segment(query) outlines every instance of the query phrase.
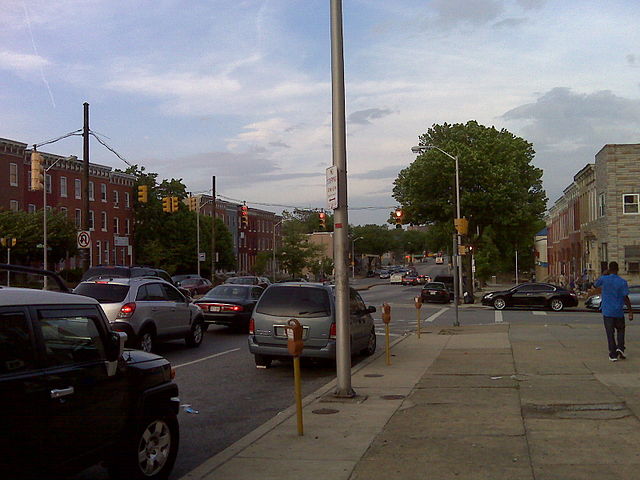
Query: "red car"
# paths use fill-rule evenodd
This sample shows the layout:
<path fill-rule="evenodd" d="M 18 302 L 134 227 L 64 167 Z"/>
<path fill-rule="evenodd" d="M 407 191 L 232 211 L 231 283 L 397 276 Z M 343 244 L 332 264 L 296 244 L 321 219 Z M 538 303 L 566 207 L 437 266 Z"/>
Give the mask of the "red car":
<path fill-rule="evenodd" d="M 402 282 L 401 280 L 402 285 L 418 285 L 420 282 L 418 275 L 415 273 L 406 273 L 402 278 Z"/>
<path fill-rule="evenodd" d="M 191 296 L 202 295 L 208 292 L 213 286 L 211 282 L 207 279 L 203 278 L 189 278 L 181 281 L 180 283 L 180 287 L 188 291 Z"/>

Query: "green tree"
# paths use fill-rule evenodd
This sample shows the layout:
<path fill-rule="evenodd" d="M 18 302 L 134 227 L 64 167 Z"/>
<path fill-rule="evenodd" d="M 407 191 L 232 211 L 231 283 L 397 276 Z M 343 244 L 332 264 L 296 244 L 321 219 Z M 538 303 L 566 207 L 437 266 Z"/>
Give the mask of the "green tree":
<path fill-rule="evenodd" d="M 256 275 L 261 276 L 265 274 L 269 270 L 272 259 L 272 251 L 261 251 L 257 253 L 255 263 L 253 267 L 253 271 Z"/>
<path fill-rule="evenodd" d="M 363 254 L 368 256 L 368 263 L 365 270 L 372 270 L 372 263 L 375 255 L 380 259 L 382 255 L 396 248 L 396 240 L 395 231 L 391 230 L 385 225 L 377 225 L 369 224 L 362 226 L 351 226 L 351 238 L 362 238 L 355 243 L 356 254 Z"/>
<path fill-rule="evenodd" d="M 283 233 L 286 234 L 291 233 L 306 234 L 323 231 L 333 231 L 333 216 L 326 212 L 325 223 L 327 229 L 321 229 L 320 224 L 319 211 L 315 210 L 294 209 L 293 212 L 283 211 L 282 215 L 283 219 Z"/>
<path fill-rule="evenodd" d="M 483 126 L 474 121 L 470 121 L 465 124 L 453 124 L 433 125 L 420 139 L 420 144 L 436 146 L 459 159 L 460 196 L 461 214 L 469 219 L 469 236 L 464 241 L 479 246 L 478 251 L 482 248 L 482 238 L 490 226 L 491 240 L 503 257 L 513 251 L 517 244 L 521 250 L 529 250 L 533 242 L 533 236 L 541 227 L 546 205 L 546 195 L 542 187 L 542 170 L 531 165 L 535 153 L 532 144 L 504 129 L 500 130 Z M 403 207 L 406 222 L 417 224 L 431 223 L 449 230 L 449 236 L 453 233 L 453 218 L 455 214 L 455 162 L 439 151 L 432 149 L 420 154 L 410 166 L 401 171 L 394 184 L 393 196 Z M 493 258 L 489 261 L 496 265 L 500 264 L 500 258 Z"/>
<path fill-rule="evenodd" d="M 281 248 L 277 251 L 277 257 L 280 263 L 281 267 L 294 277 L 299 276 L 305 267 L 312 269 L 317 262 L 317 258 L 321 256 L 321 247 L 310 243 L 304 234 L 296 233 L 288 233 L 283 236 Z"/>

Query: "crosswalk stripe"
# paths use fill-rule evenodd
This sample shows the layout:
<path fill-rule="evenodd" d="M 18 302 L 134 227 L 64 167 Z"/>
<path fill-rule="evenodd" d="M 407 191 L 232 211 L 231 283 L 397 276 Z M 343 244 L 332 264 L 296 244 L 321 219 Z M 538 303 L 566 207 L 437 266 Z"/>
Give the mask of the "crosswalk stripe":
<path fill-rule="evenodd" d="M 495 323 L 503 323 L 503 318 L 502 311 L 495 310 Z"/>
<path fill-rule="evenodd" d="M 432 322 L 449 309 L 450 308 L 442 308 L 436 313 L 432 315 L 426 319 L 426 322 Z"/>
<path fill-rule="evenodd" d="M 547 314 L 547 312 L 541 311 L 532 311 L 533 315 L 539 315 L 546 316 Z"/>

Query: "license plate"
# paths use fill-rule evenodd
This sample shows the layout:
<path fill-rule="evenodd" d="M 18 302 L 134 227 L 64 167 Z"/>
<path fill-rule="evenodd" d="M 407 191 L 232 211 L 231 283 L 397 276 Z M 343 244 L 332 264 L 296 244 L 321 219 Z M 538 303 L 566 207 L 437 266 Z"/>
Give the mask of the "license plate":
<path fill-rule="evenodd" d="M 430 291 L 429 293 L 432 295 L 437 295 L 437 291 Z"/>
<path fill-rule="evenodd" d="M 288 338 L 287 336 L 287 332 L 284 326 L 274 326 L 274 335 L 275 337 L 279 337 Z M 308 338 L 308 328 L 307 326 L 303 326 L 303 334 L 302 339 L 305 340 Z"/>
<path fill-rule="evenodd" d="M 210 312 L 219 312 L 221 311 L 221 307 L 217 306 L 210 306 L 209 309 Z"/>

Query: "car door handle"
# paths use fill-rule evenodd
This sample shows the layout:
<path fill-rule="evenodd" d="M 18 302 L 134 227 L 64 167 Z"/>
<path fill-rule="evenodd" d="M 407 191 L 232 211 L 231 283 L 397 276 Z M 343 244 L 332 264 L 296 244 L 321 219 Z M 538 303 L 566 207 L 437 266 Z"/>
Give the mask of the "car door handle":
<path fill-rule="evenodd" d="M 74 394 L 74 388 L 75 387 L 72 386 L 61 389 L 52 389 L 50 393 L 51 393 L 51 398 L 55 399 Z"/>

